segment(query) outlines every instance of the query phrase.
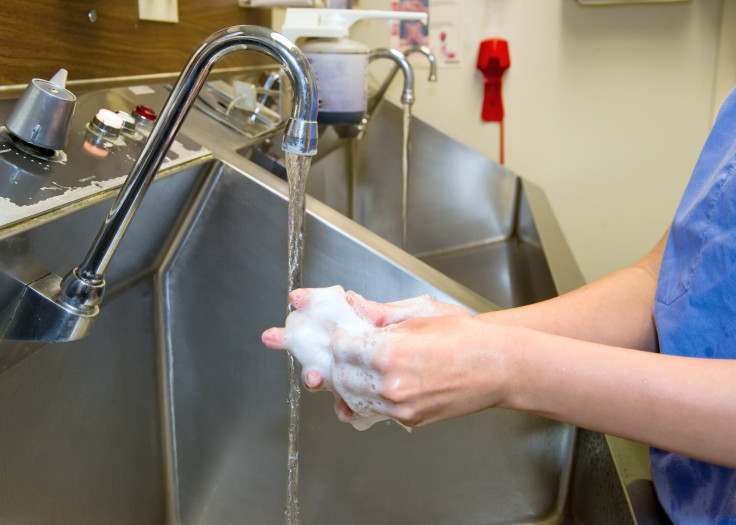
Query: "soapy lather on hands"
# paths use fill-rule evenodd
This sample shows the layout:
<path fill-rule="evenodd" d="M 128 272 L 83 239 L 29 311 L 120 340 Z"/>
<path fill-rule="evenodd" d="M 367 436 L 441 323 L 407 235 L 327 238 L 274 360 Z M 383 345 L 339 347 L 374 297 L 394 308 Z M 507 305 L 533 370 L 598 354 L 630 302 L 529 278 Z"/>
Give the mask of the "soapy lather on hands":
<path fill-rule="evenodd" d="M 413 356 L 403 356 L 408 365 L 406 369 L 407 375 L 392 373 L 387 375 L 387 364 L 398 356 L 392 354 L 393 343 L 401 334 L 401 324 L 410 319 L 455 315 L 469 318 L 470 312 L 459 306 L 432 301 L 427 295 L 385 304 L 369 301 L 353 291 L 346 292 L 339 285 L 328 288 L 294 290 L 289 297 L 290 303 L 297 309 L 288 316 L 284 328 L 272 328 L 263 333 L 262 340 L 269 348 L 288 349 L 302 365 L 302 380 L 309 390 L 327 390 L 336 394 L 335 411 L 340 420 L 353 424 L 357 430 L 365 430 L 378 421 L 394 418 L 404 425 L 412 423 L 405 413 L 397 409 L 397 401 L 410 394 L 413 384 L 423 379 L 416 374 L 416 361 L 421 359 L 421 349 Z"/>
<path fill-rule="evenodd" d="M 532 413 L 599 432 L 612 434 L 728 467 L 736 467 L 733 433 L 736 360 L 700 359 L 656 353 L 659 345 L 651 313 L 666 235 L 652 251 L 634 265 L 566 294 L 533 305 L 472 315 L 463 307 L 437 302 L 425 296 L 384 304 L 372 302 L 353 292 L 343 292 L 341 288 L 294 290 L 289 299 L 298 310 L 289 316 L 286 327 L 268 329 L 261 338 L 268 348 L 291 349 L 303 364 L 303 382 L 310 389 L 335 392 L 337 418 L 363 428 L 382 418 L 391 418 L 408 427 L 416 427 L 497 407 Z M 699 424 L 683 427 L 681 413 L 672 406 L 687 407 L 690 418 Z M 316 332 L 321 337 L 318 347 L 309 346 Z M 299 342 L 308 343 L 302 353 Z"/>

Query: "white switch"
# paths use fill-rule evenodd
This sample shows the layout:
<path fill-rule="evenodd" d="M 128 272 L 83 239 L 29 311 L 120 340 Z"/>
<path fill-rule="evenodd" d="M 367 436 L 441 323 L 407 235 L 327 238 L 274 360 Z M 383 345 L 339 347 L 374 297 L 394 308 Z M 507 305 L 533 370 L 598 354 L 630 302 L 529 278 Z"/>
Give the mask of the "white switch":
<path fill-rule="evenodd" d="M 139 19 L 143 20 L 158 21 L 163 22 L 178 23 L 178 0 L 138 0 Z"/>

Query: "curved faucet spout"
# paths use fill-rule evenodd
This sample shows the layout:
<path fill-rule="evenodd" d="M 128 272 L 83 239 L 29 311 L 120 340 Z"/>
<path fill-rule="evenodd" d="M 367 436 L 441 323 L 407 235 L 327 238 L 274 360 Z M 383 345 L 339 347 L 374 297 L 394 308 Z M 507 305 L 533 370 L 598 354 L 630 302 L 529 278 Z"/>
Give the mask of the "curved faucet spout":
<path fill-rule="evenodd" d="M 406 94 L 406 70 L 411 71 L 413 83 L 413 70 L 407 60 L 402 59 L 416 53 L 425 54 L 430 64 L 428 80 L 431 82 L 437 81 L 437 61 L 435 56 L 429 48 L 425 46 L 415 46 L 406 50 L 403 55 L 397 51 L 391 52 L 391 57 L 381 53 L 381 55 L 396 61 L 397 64 L 387 76 L 380 87 L 371 98 L 368 105 L 367 114 L 363 125 L 374 112 L 377 106 L 383 98 L 388 88 L 399 69 L 405 70 L 405 84 L 404 91 Z M 414 96 L 412 84 L 412 91 L 411 96 Z M 373 60 L 372 55 L 368 60 Z M 381 51 L 389 51 L 387 50 L 378 50 Z M 405 103 L 402 97 L 402 102 Z"/>
<path fill-rule="evenodd" d="M 412 104 L 415 102 L 414 87 L 414 78 L 413 69 L 403 54 L 395 49 L 378 49 L 371 52 L 369 56 L 369 63 L 379 58 L 386 58 L 395 62 L 398 69 L 401 69 L 404 76 L 404 85 L 401 100 L 402 104 Z M 394 78 L 392 73 L 391 78 Z"/>
<path fill-rule="evenodd" d="M 57 301 L 61 304 L 79 311 L 92 313 L 101 301 L 104 288 L 104 272 L 122 236 L 198 94 L 215 63 L 231 52 L 252 50 L 267 55 L 280 64 L 292 84 L 294 95 L 291 116 L 286 125 L 282 146 L 284 151 L 305 156 L 317 154 L 317 99 L 316 82 L 311 67 L 301 51 L 291 42 L 281 35 L 266 28 L 255 26 L 235 26 L 216 32 L 205 40 L 194 53 L 177 80 L 141 153 L 125 182 L 84 261 L 63 279 Z"/>
<path fill-rule="evenodd" d="M 425 55 L 430 65 L 428 80 L 431 82 L 437 82 L 437 61 L 435 56 L 430 49 L 426 46 L 414 46 L 404 51 L 404 56 L 408 58 L 410 55 L 418 53 Z"/>
<path fill-rule="evenodd" d="M 385 94 L 398 71 L 401 69 L 404 75 L 404 87 L 401 98 L 402 104 L 411 105 L 415 102 L 414 81 L 413 69 L 407 59 L 410 54 L 421 53 L 425 55 L 429 61 L 430 67 L 428 80 L 434 83 L 437 79 L 437 61 L 435 56 L 427 46 L 416 46 L 408 49 L 403 53 L 392 49 L 379 49 L 372 51 L 369 55 L 369 63 L 379 58 L 387 58 L 395 62 L 395 65 L 375 93 L 369 97 L 366 111 L 360 124 L 352 125 L 334 125 L 339 138 L 354 138 L 361 135 Z"/>

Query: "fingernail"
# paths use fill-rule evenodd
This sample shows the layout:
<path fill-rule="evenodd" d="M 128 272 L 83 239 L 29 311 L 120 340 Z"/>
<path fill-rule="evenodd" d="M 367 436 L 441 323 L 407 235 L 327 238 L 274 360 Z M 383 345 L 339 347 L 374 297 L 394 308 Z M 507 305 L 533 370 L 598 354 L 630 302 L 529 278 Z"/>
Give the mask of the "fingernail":
<path fill-rule="evenodd" d="M 320 373 L 316 370 L 312 370 L 308 372 L 305 380 L 305 384 L 308 388 L 312 389 L 320 387 L 322 383 L 323 379 Z"/>

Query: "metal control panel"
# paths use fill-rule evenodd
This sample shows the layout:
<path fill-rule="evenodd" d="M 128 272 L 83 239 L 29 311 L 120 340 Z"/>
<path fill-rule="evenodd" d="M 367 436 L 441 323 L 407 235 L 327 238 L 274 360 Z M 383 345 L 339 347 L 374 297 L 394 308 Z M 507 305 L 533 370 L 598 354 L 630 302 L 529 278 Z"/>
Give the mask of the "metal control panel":
<path fill-rule="evenodd" d="M 139 86 L 91 92 L 79 94 L 67 144 L 64 150 L 46 150 L 34 147 L 17 138 L 4 126 L 0 128 L 0 229 L 19 224 L 66 206 L 120 187 L 134 164 L 145 143 L 154 111 L 162 106 L 168 93 L 163 86 Z M 209 150 L 180 132 L 160 168 L 159 173 L 212 154 Z M 0 104 L 0 123 L 4 123 L 16 100 L 2 100 Z M 136 118 L 141 124 L 135 127 Z"/>

